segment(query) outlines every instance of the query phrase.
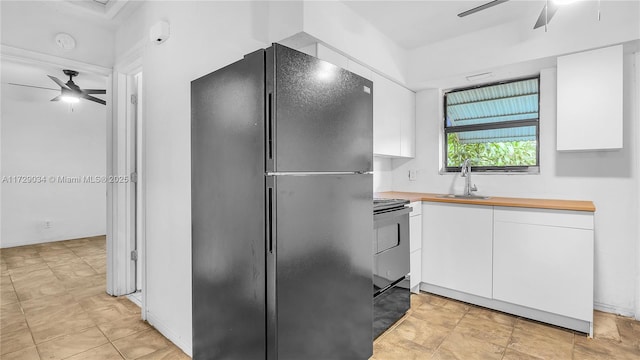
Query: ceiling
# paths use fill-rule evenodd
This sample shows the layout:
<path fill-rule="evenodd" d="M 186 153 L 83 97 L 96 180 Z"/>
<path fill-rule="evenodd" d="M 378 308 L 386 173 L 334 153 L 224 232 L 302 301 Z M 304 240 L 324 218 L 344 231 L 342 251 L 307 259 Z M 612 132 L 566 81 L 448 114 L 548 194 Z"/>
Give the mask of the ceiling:
<path fill-rule="evenodd" d="M 349 0 L 343 2 L 359 15 L 368 21 L 400 46 L 408 50 L 495 26 L 514 21 L 524 21 L 530 23 L 532 29 L 545 3 L 544 0 L 529 1 L 517 0 L 512 0 L 460 19 L 457 14 L 488 2 L 491 0 L 477 1 L 457 1 L 453 0 L 443 1 L 426 0 L 416 1 L 359 1 Z M 560 10 L 555 20 L 560 17 Z"/>

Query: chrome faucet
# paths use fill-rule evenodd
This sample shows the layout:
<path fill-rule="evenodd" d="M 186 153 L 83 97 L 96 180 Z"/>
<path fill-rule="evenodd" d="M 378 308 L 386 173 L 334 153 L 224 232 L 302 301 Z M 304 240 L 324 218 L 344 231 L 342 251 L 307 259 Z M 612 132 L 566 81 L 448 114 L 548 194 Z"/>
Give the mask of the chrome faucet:
<path fill-rule="evenodd" d="M 467 158 L 468 159 L 465 159 L 461 168 L 461 177 L 465 177 L 465 183 L 464 196 L 471 196 L 471 192 L 476 191 L 478 190 L 476 186 L 475 185 L 471 185 L 471 160 Z"/>

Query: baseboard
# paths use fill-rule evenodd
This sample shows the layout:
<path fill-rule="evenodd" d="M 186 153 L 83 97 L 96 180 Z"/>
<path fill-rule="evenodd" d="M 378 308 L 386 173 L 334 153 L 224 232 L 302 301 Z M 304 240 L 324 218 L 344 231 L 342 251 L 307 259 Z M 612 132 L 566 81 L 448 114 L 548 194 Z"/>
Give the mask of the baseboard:
<path fill-rule="evenodd" d="M 600 311 L 604 312 L 611 313 L 627 317 L 634 317 L 635 313 L 633 309 L 630 309 L 622 308 L 610 305 L 597 302 L 594 302 L 594 309 Z"/>
<path fill-rule="evenodd" d="M 419 287 L 423 291 L 469 303 L 523 317 L 562 327 L 579 331 L 593 336 L 593 318 L 586 320 L 572 318 L 531 308 L 494 299 L 486 298 L 445 288 L 422 282 Z"/>
<path fill-rule="evenodd" d="M 174 332 L 172 331 L 170 327 L 165 324 L 156 316 L 152 312 L 147 312 L 147 321 L 158 331 L 188 355 L 192 357 L 192 346 Z"/>
<path fill-rule="evenodd" d="M 65 237 L 66 238 L 43 239 L 34 239 L 22 242 L 6 242 L 4 241 L 0 242 L 0 247 L 1 249 L 16 247 L 34 245 L 55 242 L 73 240 L 77 240 L 87 238 L 92 238 L 106 236 L 105 234 L 93 234 L 84 236 L 75 235 L 71 238 Z"/>

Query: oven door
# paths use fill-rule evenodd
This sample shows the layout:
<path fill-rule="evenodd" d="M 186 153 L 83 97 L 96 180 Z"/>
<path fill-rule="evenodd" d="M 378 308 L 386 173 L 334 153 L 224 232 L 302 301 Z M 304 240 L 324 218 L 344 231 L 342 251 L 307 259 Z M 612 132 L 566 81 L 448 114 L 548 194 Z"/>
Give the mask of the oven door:
<path fill-rule="evenodd" d="M 374 214 L 374 233 L 373 250 L 374 254 L 373 283 L 373 293 L 374 297 L 408 275 L 410 270 L 409 225 L 409 212 L 412 210 L 406 206 L 397 210 L 390 211 Z"/>

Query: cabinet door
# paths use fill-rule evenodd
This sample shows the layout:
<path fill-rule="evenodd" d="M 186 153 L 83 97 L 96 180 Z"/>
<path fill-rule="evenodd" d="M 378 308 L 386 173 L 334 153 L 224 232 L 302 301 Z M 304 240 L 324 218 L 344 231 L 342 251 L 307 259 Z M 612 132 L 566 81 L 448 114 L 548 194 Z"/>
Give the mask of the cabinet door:
<path fill-rule="evenodd" d="M 621 149 L 623 145 L 623 45 L 618 45 L 610 47 L 563 56 L 557 57 L 557 150 Z"/>
<path fill-rule="evenodd" d="M 373 120 L 374 154 L 389 156 L 400 156 L 401 152 L 401 147 L 400 143 L 401 135 L 401 131 L 394 106 L 394 101 L 397 97 L 396 84 L 382 76 L 375 74 L 372 74 L 374 86 L 373 93 Z"/>
<path fill-rule="evenodd" d="M 494 229 L 494 266 L 493 297 L 496 299 L 582 320 L 592 321 L 593 307 L 593 230 L 543 225 L 496 221 Z"/>
<path fill-rule="evenodd" d="M 405 157 L 415 157 L 415 93 L 407 89 L 402 88 L 398 90 L 400 96 L 397 103 L 399 116 L 401 136 L 400 141 L 400 156 Z"/>
<path fill-rule="evenodd" d="M 492 292 L 492 246 L 493 224 L 493 208 L 488 206 L 436 203 L 423 202 L 422 211 L 423 229 L 424 233 L 422 248 L 422 281 L 434 285 L 475 295 L 491 298 Z"/>

